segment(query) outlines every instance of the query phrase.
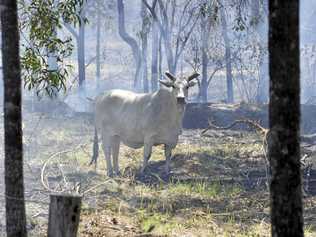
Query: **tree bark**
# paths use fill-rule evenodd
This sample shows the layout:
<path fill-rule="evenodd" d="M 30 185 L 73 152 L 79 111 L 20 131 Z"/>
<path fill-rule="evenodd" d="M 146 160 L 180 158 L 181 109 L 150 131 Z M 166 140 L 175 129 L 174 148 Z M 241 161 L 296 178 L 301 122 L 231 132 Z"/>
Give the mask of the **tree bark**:
<path fill-rule="evenodd" d="M 139 46 L 136 40 L 127 33 L 125 26 L 125 18 L 124 5 L 123 0 L 117 0 L 118 17 L 118 21 L 119 33 L 120 37 L 129 45 L 132 50 L 134 60 L 136 64 L 136 68 L 134 82 L 134 88 L 138 90 L 140 89 L 141 63 L 141 51 Z"/>
<path fill-rule="evenodd" d="M 222 27 L 222 33 L 225 45 L 225 51 L 226 71 L 226 75 L 227 95 L 227 103 L 233 103 L 234 101 L 233 83 L 232 72 L 231 55 L 231 51 L 230 40 L 228 36 L 227 30 L 227 26 L 226 17 L 223 7 L 221 7 L 220 11 Z"/>
<path fill-rule="evenodd" d="M 101 11 L 100 0 L 97 0 L 97 7 L 98 5 L 97 14 L 97 30 L 96 41 L 97 39 L 96 46 L 96 90 L 99 90 L 101 73 L 100 53 L 100 49 L 101 43 L 100 44 L 101 36 Z"/>
<path fill-rule="evenodd" d="M 85 17 L 83 11 L 85 10 L 83 9 L 81 14 L 80 15 L 81 19 L 81 23 L 79 28 L 78 43 L 78 49 L 77 47 L 78 54 L 77 52 L 78 58 L 78 63 L 79 81 L 79 89 L 80 91 L 84 91 L 85 89 L 85 24 L 83 21 Z"/>
<path fill-rule="evenodd" d="M 302 195 L 300 163 L 300 155 L 299 136 L 300 128 L 299 124 L 300 118 L 300 79 L 299 40 L 299 0 L 290 1 L 270 0 L 269 5 L 269 53 L 270 61 L 269 65 L 270 71 L 270 101 L 269 110 L 270 132 L 268 147 L 268 156 L 270 161 L 272 174 L 270 188 L 272 236 L 277 237 L 299 237 L 304 235 L 303 230 Z"/>
<path fill-rule="evenodd" d="M 80 216 L 81 202 L 81 196 L 65 195 L 51 195 L 50 198 L 49 214 L 48 233 L 47 237 L 76 237 L 77 235 L 78 228 Z"/>
<path fill-rule="evenodd" d="M 22 128 L 21 95 L 21 74 L 19 54 L 19 33 L 18 24 L 17 1 L 11 0 L 1 0 L 0 4 L 1 10 L 2 49 L 2 53 L 4 88 L 4 124 L 5 168 L 5 189 L 6 211 L 6 229 L 8 237 L 22 237 L 27 236 L 26 225 L 26 218 L 24 198 L 23 158 Z"/>
<path fill-rule="evenodd" d="M 208 51 L 208 41 L 210 29 L 208 25 L 208 20 L 210 20 L 206 14 L 205 16 L 201 17 L 201 28 L 202 48 L 202 76 L 200 90 L 200 94 L 202 102 L 203 103 L 207 103 L 208 97 L 208 70 L 207 72 L 209 60 L 207 53 Z"/>
<path fill-rule="evenodd" d="M 154 19 L 152 25 L 152 52 L 151 71 L 151 90 L 153 91 L 157 91 L 158 87 L 158 61 L 159 43 L 159 35 L 157 23 Z"/>
<path fill-rule="evenodd" d="M 163 75 L 164 72 L 162 71 L 163 61 L 164 57 L 163 59 L 162 41 L 162 35 L 159 36 L 158 51 L 158 56 L 159 54 L 158 60 L 159 58 L 158 63 L 158 78 L 161 79 L 162 79 Z M 158 85 L 159 87 L 159 82 Z"/>
<path fill-rule="evenodd" d="M 149 91 L 148 75 L 147 68 L 147 61 L 148 41 L 149 25 L 148 18 L 147 9 L 143 2 L 142 4 L 141 7 L 142 27 L 141 35 L 142 43 L 142 70 L 143 88 L 143 92 L 148 93 Z"/>

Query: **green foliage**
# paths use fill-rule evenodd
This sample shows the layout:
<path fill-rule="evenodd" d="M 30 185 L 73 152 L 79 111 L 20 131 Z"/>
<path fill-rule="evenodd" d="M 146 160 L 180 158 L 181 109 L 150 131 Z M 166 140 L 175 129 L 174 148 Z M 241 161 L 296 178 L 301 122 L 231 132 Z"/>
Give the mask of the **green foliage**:
<path fill-rule="evenodd" d="M 45 95 L 54 96 L 57 91 L 66 90 L 66 80 L 69 74 L 69 70 L 71 70 L 71 66 L 66 63 L 65 59 L 71 55 L 73 50 L 72 38 L 58 35 L 58 30 L 63 29 L 63 22 L 74 25 L 80 24 L 85 21 L 80 16 L 84 4 L 84 0 L 66 0 L 62 1 L 54 0 L 33 0 L 31 1 L 19 0 L 20 16 L 20 29 L 22 37 L 22 57 L 21 55 L 22 72 L 24 80 L 24 85 L 28 90 L 35 89 L 38 95 Z M 55 68 L 50 68 L 49 61 L 50 58 L 54 60 Z"/>

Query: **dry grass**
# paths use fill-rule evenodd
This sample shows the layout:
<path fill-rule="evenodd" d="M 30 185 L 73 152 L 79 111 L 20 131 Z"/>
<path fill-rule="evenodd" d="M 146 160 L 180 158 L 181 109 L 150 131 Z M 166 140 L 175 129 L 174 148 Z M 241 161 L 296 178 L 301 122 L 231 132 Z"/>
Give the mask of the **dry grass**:
<path fill-rule="evenodd" d="M 134 150 L 123 146 L 120 155 L 120 166 L 123 176 L 112 179 L 105 178 L 105 162 L 101 154 L 97 170 L 87 165 L 91 156 L 92 146 L 93 128 L 91 124 L 80 117 L 74 118 L 55 117 L 43 116 L 39 114 L 25 114 L 24 119 L 25 123 L 24 134 L 25 138 L 26 172 L 26 185 L 27 199 L 48 202 L 48 193 L 43 188 L 38 178 L 40 171 L 44 162 L 55 153 L 66 150 L 71 150 L 53 159 L 47 165 L 46 176 L 48 185 L 58 191 L 62 190 L 71 191 L 75 186 L 84 197 L 82 208 L 80 227 L 80 236 L 216 236 L 256 236 L 260 237 L 269 236 L 269 196 L 263 182 L 256 184 L 247 184 L 236 180 L 244 179 L 247 172 L 264 170 L 264 162 L 261 149 L 260 138 L 251 133 L 227 132 L 213 132 L 211 137 L 198 139 L 196 131 L 186 131 L 174 152 L 171 164 L 174 177 L 171 181 L 162 176 L 162 172 L 164 163 L 162 147 L 155 147 L 150 164 L 149 174 L 143 179 L 139 177 L 138 172 L 142 159 L 142 149 Z M 46 205 L 35 204 L 30 201 L 27 206 L 31 232 L 31 236 L 42 236 L 46 230 L 48 209 Z M 306 236 L 315 236 L 316 201 L 315 197 L 309 197 L 305 200 L 305 228 Z M 79 148 L 73 149 L 80 144 L 87 144 Z"/>

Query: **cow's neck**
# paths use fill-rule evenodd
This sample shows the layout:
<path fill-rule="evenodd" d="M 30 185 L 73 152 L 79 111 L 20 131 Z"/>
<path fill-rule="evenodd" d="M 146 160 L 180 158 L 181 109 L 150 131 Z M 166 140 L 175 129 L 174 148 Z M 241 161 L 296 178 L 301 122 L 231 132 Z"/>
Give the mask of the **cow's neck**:
<path fill-rule="evenodd" d="M 170 106 L 174 107 L 173 110 L 174 111 L 176 112 L 176 120 L 179 130 L 183 129 L 182 128 L 182 120 L 184 115 L 185 109 L 185 104 L 178 104 L 177 102 L 177 98 L 173 91 L 169 89 L 162 88 L 157 91 L 158 96 L 159 95 L 166 96 L 167 94 L 168 98 L 168 99 L 172 100 L 170 104 Z"/>

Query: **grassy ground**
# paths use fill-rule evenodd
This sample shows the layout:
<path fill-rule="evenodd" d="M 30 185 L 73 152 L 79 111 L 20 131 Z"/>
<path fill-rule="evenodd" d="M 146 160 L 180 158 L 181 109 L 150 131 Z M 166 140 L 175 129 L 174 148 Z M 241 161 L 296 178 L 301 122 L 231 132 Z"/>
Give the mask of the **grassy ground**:
<path fill-rule="evenodd" d="M 173 153 L 172 164 L 172 177 L 169 181 L 163 174 L 164 159 L 162 147 L 155 147 L 146 177 L 140 177 L 138 172 L 142 159 L 142 149 L 135 150 L 122 146 L 120 154 L 120 167 L 122 176 L 112 179 L 106 177 L 105 162 L 101 151 L 97 168 L 88 165 L 92 149 L 93 127 L 85 118 L 68 118 L 58 115 L 54 117 L 33 113 L 24 115 L 26 199 L 30 236 L 44 236 L 47 227 L 49 194 L 51 190 L 59 192 L 80 192 L 83 196 L 80 227 L 80 236 L 242 236 L 269 236 L 269 198 L 264 179 L 247 179 L 258 174 L 264 176 L 265 164 L 260 137 L 253 133 L 230 131 L 211 131 L 209 137 L 201 138 L 197 130 L 185 131 Z M 304 201 L 305 207 L 305 228 L 306 236 L 316 236 L 316 197 L 306 197 Z"/>

